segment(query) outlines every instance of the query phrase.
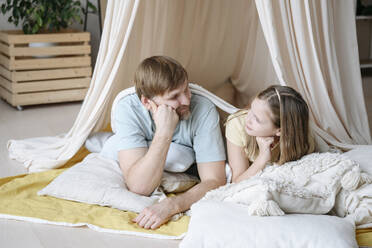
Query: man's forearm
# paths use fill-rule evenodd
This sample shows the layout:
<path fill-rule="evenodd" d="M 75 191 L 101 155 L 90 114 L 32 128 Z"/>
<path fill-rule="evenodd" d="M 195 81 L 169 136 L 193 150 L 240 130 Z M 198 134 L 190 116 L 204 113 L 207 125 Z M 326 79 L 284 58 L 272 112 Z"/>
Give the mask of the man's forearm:
<path fill-rule="evenodd" d="M 211 180 L 207 180 L 205 181 L 200 183 L 196 185 L 189 190 L 184 193 L 177 196 L 168 198 L 172 203 L 171 203 L 174 207 L 174 213 L 172 214 L 175 214 L 186 211 L 186 210 L 190 209 L 191 205 L 199 200 L 209 191 L 213 189 L 215 189 L 225 184 L 225 181 Z"/>
<path fill-rule="evenodd" d="M 155 134 L 154 138 L 145 156 L 138 160 L 130 169 L 126 177 L 126 182 L 129 189 L 134 192 L 143 195 L 150 195 L 154 190 L 160 183 L 162 177 L 167 154 L 168 152 L 171 141 L 171 139 L 166 137 Z"/>

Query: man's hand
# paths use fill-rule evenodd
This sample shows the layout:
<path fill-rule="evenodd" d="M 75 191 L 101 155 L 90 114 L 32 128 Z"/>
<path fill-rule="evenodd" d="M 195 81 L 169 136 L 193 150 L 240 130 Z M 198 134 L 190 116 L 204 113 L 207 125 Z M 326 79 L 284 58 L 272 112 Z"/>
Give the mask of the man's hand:
<path fill-rule="evenodd" d="M 178 212 L 175 208 L 174 204 L 172 204 L 172 201 L 168 198 L 167 198 L 162 201 L 144 209 L 136 218 L 131 221 L 138 223 L 137 224 L 141 227 L 142 227 L 146 229 L 156 229 L 169 220 L 174 214 Z"/>
<path fill-rule="evenodd" d="M 161 132 L 158 134 L 168 137 L 172 138 L 175 129 L 179 121 L 179 117 L 176 111 L 176 110 L 169 106 L 163 104 L 158 106 L 153 102 L 154 101 L 149 100 L 153 116 L 153 119 L 155 123 L 158 132 Z"/>

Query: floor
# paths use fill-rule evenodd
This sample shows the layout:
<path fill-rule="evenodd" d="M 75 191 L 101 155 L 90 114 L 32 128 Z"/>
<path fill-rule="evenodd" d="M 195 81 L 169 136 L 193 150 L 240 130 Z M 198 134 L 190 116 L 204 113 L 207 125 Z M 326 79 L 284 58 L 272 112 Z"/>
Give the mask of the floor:
<path fill-rule="evenodd" d="M 173 240 L 164 240 L 145 238 L 127 235 L 102 233 L 82 227 L 66 227 L 0 219 L 0 247 L 13 248 L 27 247 L 30 248 L 49 248 L 82 247 L 96 248 L 108 247 L 112 248 L 135 247 L 169 248 L 178 247 L 179 241 Z M 0 99 L 0 178 L 26 173 L 25 169 L 20 163 L 10 160 L 7 153 L 6 144 L 9 139 L 22 139 L 30 137 L 49 136 L 53 136 L 62 133 L 67 132 L 72 125 L 80 109 L 81 103 L 68 103 L 62 104 L 42 105 L 30 107 L 25 107 L 23 111 L 19 111 L 6 103 Z"/>

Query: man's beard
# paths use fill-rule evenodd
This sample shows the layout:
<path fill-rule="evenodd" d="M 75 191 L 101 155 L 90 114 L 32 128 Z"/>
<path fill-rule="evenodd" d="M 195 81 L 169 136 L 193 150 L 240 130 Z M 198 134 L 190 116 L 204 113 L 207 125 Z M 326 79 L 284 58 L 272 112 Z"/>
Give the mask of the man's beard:
<path fill-rule="evenodd" d="M 191 111 L 190 113 L 190 109 L 188 105 L 182 105 L 176 109 L 176 113 L 177 113 L 181 121 L 182 120 L 186 120 L 190 117 Z"/>

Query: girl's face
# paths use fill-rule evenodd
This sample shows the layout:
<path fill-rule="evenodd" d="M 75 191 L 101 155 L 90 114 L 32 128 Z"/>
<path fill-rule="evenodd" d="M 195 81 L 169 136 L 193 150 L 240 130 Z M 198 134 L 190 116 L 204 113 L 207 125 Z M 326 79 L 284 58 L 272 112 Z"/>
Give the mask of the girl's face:
<path fill-rule="evenodd" d="M 263 137 L 276 136 L 280 136 L 280 128 L 276 128 L 272 120 L 273 119 L 273 115 L 267 102 L 267 101 L 255 98 L 251 104 L 251 108 L 248 112 L 246 117 L 245 130 L 248 135 L 253 136 Z"/>

